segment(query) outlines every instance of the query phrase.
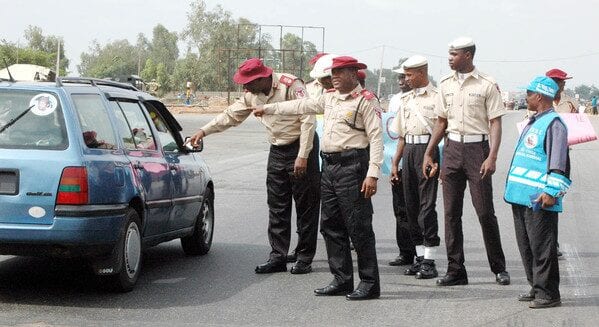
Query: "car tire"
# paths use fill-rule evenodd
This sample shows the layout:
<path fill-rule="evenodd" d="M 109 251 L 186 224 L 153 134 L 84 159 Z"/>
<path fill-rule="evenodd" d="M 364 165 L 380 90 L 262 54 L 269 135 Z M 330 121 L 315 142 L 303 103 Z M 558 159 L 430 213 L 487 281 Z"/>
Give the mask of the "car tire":
<path fill-rule="evenodd" d="M 112 289 L 119 292 L 130 292 L 134 287 L 140 274 L 143 255 L 141 239 L 141 226 L 138 213 L 133 209 L 129 208 L 127 214 L 127 222 L 123 233 L 119 242 L 119 260 L 121 264 L 121 269 L 117 274 L 108 276 L 109 282 Z"/>
<path fill-rule="evenodd" d="M 208 253 L 211 247 L 214 229 L 214 195 L 212 189 L 207 188 L 205 194 L 204 200 L 196 219 L 193 234 L 185 237 L 181 238 L 181 244 L 184 252 L 188 255 L 204 255 Z"/>

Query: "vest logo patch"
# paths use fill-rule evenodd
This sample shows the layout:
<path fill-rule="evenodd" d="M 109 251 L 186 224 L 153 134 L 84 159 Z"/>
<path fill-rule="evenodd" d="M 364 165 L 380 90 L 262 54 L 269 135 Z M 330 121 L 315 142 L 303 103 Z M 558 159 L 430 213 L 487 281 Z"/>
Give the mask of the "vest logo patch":
<path fill-rule="evenodd" d="M 531 149 L 537 146 L 538 142 L 538 135 L 531 133 L 529 133 L 526 137 L 525 142 L 526 143 L 524 143 L 527 148 Z"/>

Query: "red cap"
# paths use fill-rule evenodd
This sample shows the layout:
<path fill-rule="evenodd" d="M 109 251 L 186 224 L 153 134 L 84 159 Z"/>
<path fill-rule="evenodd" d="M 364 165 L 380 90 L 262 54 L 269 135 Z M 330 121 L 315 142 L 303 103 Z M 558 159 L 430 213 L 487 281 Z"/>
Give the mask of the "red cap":
<path fill-rule="evenodd" d="M 329 67 L 330 69 L 343 68 L 349 68 L 366 69 L 368 65 L 361 63 L 359 63 L 355 58 L 348 56 L 341 56 L 333 58 L 333 63 L 331 67 Z"/>
<path fill-rule="evenodd" d="M 234 82 L 238 84 L 246 84 L 258 78 L 271 76 L 273 70 L 269 67 L 265 66 L 262 61 L 258 58 L 252 58 L 247 60 L 241 64 L 236 72 L 233 77 Z"/>
<path fill-rule="evenodd" d="M 554 79 L 565 80 L 573 78 L 571 76 L 567 76 L 567 73 L 559 69 L 555 68 L 546 72 L 546 76 Z"/>
<path fill-rule="evenodd" d="M 364 70 L 360 70 L 357 72 L 357 76 L 359 80 L 365 80 L 366 78 L 366 72 Z"/>
<path fill-rule="evenodd" d="M 308 63 L 313 66 L 316 62 L 320 58 L 325 55 L 327 55 L 327 53 L 321 52 L 322 53 L 317 53 L 315 56 L 310 59 Z"/>

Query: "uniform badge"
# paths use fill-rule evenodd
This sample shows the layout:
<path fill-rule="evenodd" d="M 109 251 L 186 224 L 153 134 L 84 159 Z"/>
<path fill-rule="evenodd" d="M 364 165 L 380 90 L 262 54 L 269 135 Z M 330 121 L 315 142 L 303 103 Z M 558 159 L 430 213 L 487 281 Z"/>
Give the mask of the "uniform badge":
<path fill-rule="evenodd" d="M 298 98 L 304 98 L 306 95 L 305 90 L 302 88 L 296 88 L 295 91 L 295 97 Z"/>
<path fill-rule="evenodd" d="M 538 138 L 537 134 L 529 133 L 526 137 L 525 141 L 525 145 L 526 147 L 531 149 L 535 147 L 538 143 Z"/>

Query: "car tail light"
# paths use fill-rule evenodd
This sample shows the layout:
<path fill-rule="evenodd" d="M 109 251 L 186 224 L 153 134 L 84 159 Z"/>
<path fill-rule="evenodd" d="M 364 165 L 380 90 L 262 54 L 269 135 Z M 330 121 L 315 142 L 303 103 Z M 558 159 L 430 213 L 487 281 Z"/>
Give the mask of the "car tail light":
<path fill-rule="evenodd" d="M 88 181 L 86 167 L 65 167 L 63 170 L 58 189 L 56 204 L 60 205 L 88 204 Z"/>

